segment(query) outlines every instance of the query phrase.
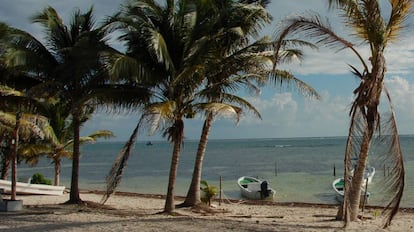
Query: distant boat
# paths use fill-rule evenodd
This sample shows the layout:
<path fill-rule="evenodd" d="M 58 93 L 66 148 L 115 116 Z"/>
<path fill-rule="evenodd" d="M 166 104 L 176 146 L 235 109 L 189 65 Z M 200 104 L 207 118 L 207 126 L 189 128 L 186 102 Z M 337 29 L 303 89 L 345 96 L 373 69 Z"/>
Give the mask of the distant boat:
<path fill-rule="evenodd" d="M 45 195 L 54 195 L 58 196 L 63 195 L 65 188 L 65 186 L 56 186 L 40 184 L 35 184 L 20 182 L 16 182 L 16 193 L 18 194 L 22 194 Z M 0 180 L 0 188 L 1 190 L 2 188 L 5 193 L 10 193 L 11 191 L 11 181 L 5 180 Z"/>
<path fill-rule="evenodd" d="M 150 141 L 149 141 L 145 144 L 148 146 L 150 146 L 154 144 Z"/>
<path fill-rule="evenodd" d="M 238 179 L 237 183 L 240 189 L 241 193 L 242 196 L 248 199 L 257 200 L 273 200 L 276 191 L 269 186 L 267 181 L 263 181 L 256 178 L 247 176 L 243 176 Z"/>

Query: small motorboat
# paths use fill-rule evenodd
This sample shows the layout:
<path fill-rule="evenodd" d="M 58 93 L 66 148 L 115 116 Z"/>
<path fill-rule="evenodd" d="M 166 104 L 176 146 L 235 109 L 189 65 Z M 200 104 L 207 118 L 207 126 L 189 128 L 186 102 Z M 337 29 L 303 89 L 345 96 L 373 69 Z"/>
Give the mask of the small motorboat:
<path fill-rule="evenodd" d="M 238 179 L 237 183 L 240 189 L 241 193 L 242 196 L 248 199 L 257 200 L 273 200 L 276 191 L 269 186 L 267 181 L 263 181 L 253 177 L 247 176 L 243 176 Z"/>
<path fill-rule="evenodd" d="M 332 182 L 332 186 L 334 190 L 336 193 L 336 197 L 338 201 L 342 202 L 344 198 L 344 178 L 337 178 Z M 365 198 L 362 196 L 366 195 L 367 200 L 371 194 L 368 192 L 366 194 L 364 188 L 361 188 L 361 201 Z"/>

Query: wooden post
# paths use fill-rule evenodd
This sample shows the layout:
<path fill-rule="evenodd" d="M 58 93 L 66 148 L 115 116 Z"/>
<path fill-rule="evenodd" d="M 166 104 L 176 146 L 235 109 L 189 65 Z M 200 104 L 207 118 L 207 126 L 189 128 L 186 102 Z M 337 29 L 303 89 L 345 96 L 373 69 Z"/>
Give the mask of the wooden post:
<path fill-rule="evenodd" d="M 275 176 L 277 176 L 277 161 L 275 161 Z"/>
<path fill-rule="evenodd" d="M 219 207 L 221 205 L 222 197 L 222 176 L 220 176 L 219 185 L 219 190 L 220 188 L 219 192 L 220 190 L 219 197 Z"/>
<path fill-rule="evenodd" d="M 336 167 L 334 163 L 333 168 L 333 176 L 336 177 Z"/>
<path fill-rule="evenodd" d="M 365 205 L 367 200 L 368 188 L 368 178 L 364 180 L 366 181 L 365 185 L 365 189 L 363 201 L 362 208 L 362 216 L 363 216 Z"/>
<path fill-rule="evenodd" d="M 384 163 L 384 178 L 386 175 L 386 165 Z"/>

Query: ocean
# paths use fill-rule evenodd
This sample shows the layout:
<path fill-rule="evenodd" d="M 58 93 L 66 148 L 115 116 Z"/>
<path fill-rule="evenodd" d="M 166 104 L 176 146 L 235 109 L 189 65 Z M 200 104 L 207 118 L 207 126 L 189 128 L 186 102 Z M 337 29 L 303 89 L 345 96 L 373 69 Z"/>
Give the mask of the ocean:
<path fill-rule="evenodd" d="M 343 165 L 346 137 L 316 137 L 314 138 L 242 139 L 209 140 L 204 161 L 202 179 L 219 188 L 220 178 L 222 178 L 222 198 L 241 199 L 240 193 L 236 182 L 238 177 L 247 175 L 267 180 L 270 186 L 276 190 L 275 201 L 284 202 L 299 202 L 337 204 L 335 194 L 332 188 L 332 180 L 343 176 Z M 166 194 L 167 190 L 169 170 L 171 159 L 172 145 L 165 141 L 152 141 L 153 145 L 147 145 L 147 141 L 138 141 L 130 158 L 121 182 L 118 191 L 158 194 Z M 94 144 L 83 145 L 81 149 L 80 176 L 80 189 L 103 190 L 105 186 L 105 178 L 124 142 L 99 142 Z M 198 141 L 190 140 L 184 142 L 181 153 L 175 190 L 175 194 L 179 196 L 185 196 L 190 184 Z M 414 136 L 401 136 L 400 141 L 404 156 L 406 172 L 406 185 L 401 207 L 414 207 Z M 371 163 L 377 170 L 372 182 L 368 187 L 371 194 L 369 205 L 384 205 L 384 196 L 382 186 L 389 167 L 375 163 Z M 42 159 L 34 168 L 23 164 L 18 166 L 18 177 L 29 177 L 35 173 L 40 172 L 48 178 L 53 180 L 53 165 L 50 160 Z M 63 160 L 61 176 L 61 184 L 70 187 L 71 165 L 71 160 Z"/>

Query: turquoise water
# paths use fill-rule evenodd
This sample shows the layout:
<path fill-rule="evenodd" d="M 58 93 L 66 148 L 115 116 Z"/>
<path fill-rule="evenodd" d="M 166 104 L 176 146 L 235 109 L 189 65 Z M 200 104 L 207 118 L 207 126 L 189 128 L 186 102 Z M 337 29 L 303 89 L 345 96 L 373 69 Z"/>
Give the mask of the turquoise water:
<path fill-rule="evenodd" d="M 331 185 L 333 180 L 342 176 L 344 154 L 346 141 L 346 137 L 328 137 L 324 138 L 261 139 L 219 140 L 209 140 L 203 166 L 203 179 L 218 187 L 220 176 L 223 180 L 222 184 L 224 196 L 230 198 L 241 198 L 236 182 L 237 178 L 244 175 L 248 175 L 265 179 L 277 192 L 276 201 L 287 202 L 337 203 Z M 154 145 L 148 147 L 145 140 L 136 144 L 134 152 L 129 161 L 120 186 L 117 190 L 144 193 L 166 194 L 172 148 L 171 144 L 161 141 L 153 141 Z M 100 143 L 84 145 L 81 152 L 80 177 L 80 188 L 85 189 L 96 189 L 103 190 L 106 175 L 124 143 Z M 190 183 L 198 141 L 185 141 L 180 159 L 176 190 L 176 195 L 185 195 Z M 407 207 L 414 207 L 414 136 L 401 136 L 401 144 L 404 156 L 407 175 L 406 180 L 406 186 L 402 206 Z M 369 187 L 371 194 L 370 204 L 383 204 L 382 186 L 384 178 L 383 166 L 375 163 L 370 163 L 378 169 L 372 183 Z M 30 176 L 34 173 L 41 172 L 48 178 L 53 179 L 53 166 L 49 160 L 43 160 L 35 167 L 19 166 L 18 176 Z M 65 159 L 61 175 L 61 181 L 63 185 L 70 186 L 71 166 L 71 161 Z"/>

